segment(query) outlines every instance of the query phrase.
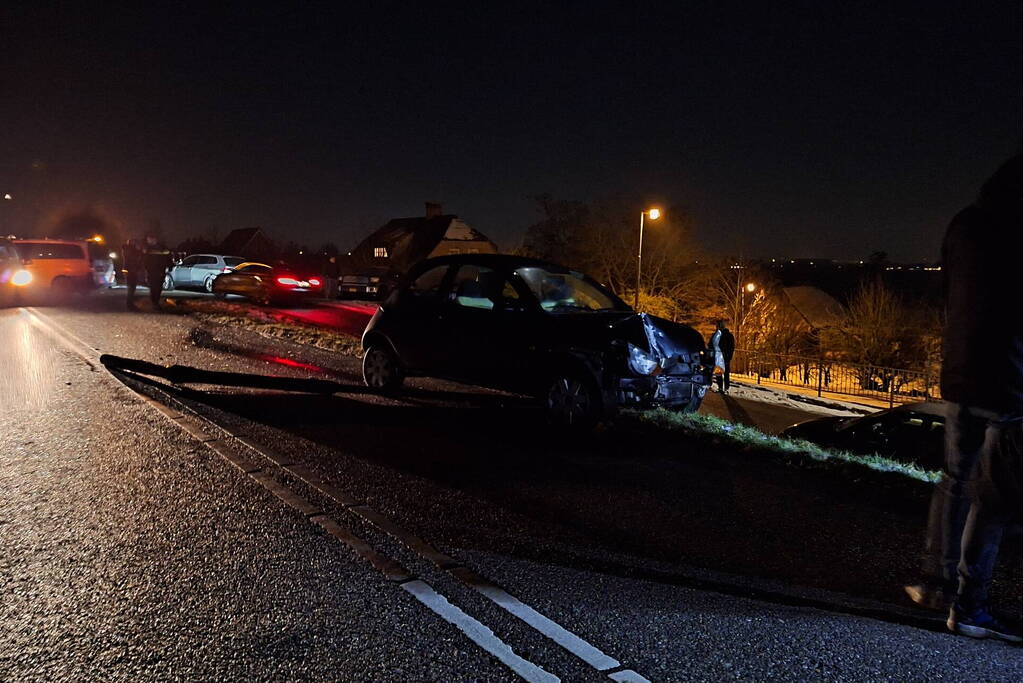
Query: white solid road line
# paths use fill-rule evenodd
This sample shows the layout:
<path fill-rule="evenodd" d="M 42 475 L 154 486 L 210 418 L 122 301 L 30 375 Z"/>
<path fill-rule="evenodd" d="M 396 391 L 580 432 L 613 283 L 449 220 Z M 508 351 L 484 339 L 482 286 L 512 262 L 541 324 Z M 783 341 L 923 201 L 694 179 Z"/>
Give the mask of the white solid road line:
<path fill-rule="evenodd" d="M 623 670 L 610 674 L 608 677 L 620 683 L 651 683 L 648 679 L 631 670 Z"/>
<path fill-rule="evenodd" d="M 511 648 L 496 636 L 490 629 L 455 606 L 426 583 L 418 579 L 403 583 L 401 587 L 442 618 L 458 628 L 480 647 L 494 656 L 525 680 L 532 682 L 543 683 L 561 681 L 557 677 L 516 654 Z"/>
<path fill-rule="evenodd" d="M 618 669 L 621 663 L 584 639 L 568 630 L 470 569 L 459 565 L 451 558 L 373 509 L 356 503 L 354 498 L 314 477 L 307 479 L 308 471 L 302 466 L 293 466 L 287 459 L 244 435 L 230 435 L 229 439 L 260 455 L 301 481 L 338 502 L 345 508 L 403 543 L 421 557 L 443 569 L 540 633 L 602 673 Z M 239 467 L 251 478 L 312 521 L 347 543 L 354 552 L 393 580 L 406 571 L 400 564 L 376 552 L 370 546 L 279 482 L 258 469 L 250 471 L 236 461 L 239 455 L 223 449 L 224 436 L 212 436 L 202 430 L 202 423 L 208 423 L 219 429 L 219 425 L 193 412 L 192 416 L 183 415 L 122 384 L 129 391 L 160 412 L 179 427 Z M 528 680 L 561 680 L 517 655 L 490 630 L 452 604 L 421 580 L 411 580 L 400 585 L 425 605 L 461 630 L 472 640 Z M 99 352 L 48 316 L 27 308 L 33 322 L 62 342 L 91 365 L 98 362 Z M 610 679 L 627 683 L 651 683 L 635 671 L 626 669 L 607 674 Z M 517 668 L 523 666 L 545 677 L 531 678 Z M 381 563 L 393 566 L 391 571 L 382 570 Z M 336 532 L 335 527 L 345 532 Z"/>

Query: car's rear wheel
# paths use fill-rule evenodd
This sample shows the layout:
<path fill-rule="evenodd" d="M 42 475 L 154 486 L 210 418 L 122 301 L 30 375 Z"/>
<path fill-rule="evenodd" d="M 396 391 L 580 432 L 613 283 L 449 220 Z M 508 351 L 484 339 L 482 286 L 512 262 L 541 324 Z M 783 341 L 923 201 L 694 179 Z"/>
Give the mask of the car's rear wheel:
<path fill-rule="evenodd" d="M 548 423 L 558 427 L 584 430 L 591 429 L 601 420 L 603 404 L 599 389 L 593 380 L 581 373 L 566 373 L 556 374 L 549 383 L 545 396 L 544 404 Z"/>
<path fill-rule="evenodd" d="M 374 344 L 368 349 L 363 359 L 363 376 L 365 384 L 371 389 L 382 392 L 389 392 L 397 390 L 402 384 L 404 380 L 404 372 L 394 352 L 389 348 L 381 344 Z"/>
<path fill-rule="evenodd" d="M 163 291 L 173 291 L 175 284 L 173 279 L 170 274 L 166 274 L 164 278 L 163 287 Z"/>
<path fill-rule="evenodd" d="M 211 275 L 206 278 L 204 282 L 204 288 L 207 293 L 213 293 L 213 285 L 215 276 Z"/>

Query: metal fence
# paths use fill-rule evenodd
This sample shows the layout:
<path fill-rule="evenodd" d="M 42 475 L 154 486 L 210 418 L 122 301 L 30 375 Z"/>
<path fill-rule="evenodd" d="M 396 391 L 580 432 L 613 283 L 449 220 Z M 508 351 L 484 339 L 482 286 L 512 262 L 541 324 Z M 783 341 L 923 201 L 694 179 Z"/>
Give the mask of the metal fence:
<path fill-rule="evenodd" d="M 814 390 L 819 397 L 826 393 L 863 397 L 885 401 L 891 406 L 901 403 L 940 399 L 936 375 L 932 373 L 850 363 L 826 358 L 815 358 L 748 350 L 736 349 L 729 372 L 734 376 L 743 376 L 756 380 L 756 384 L 767 383 L 778 384 Z"/>

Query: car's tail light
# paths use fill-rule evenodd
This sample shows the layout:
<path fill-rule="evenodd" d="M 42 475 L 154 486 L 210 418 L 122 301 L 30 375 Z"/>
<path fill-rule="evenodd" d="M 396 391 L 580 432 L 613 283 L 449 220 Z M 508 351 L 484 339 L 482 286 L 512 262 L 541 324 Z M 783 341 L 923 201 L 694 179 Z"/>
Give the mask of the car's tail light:
<path fill-rule="evenodd" d="M 319 287 L 321 285 L 321 281 L 319 279 L 315 278 L 310 278 L 308 281 L 309 284 L 315 287 Z"/>
<path fill-rule="evenodd" d="M 221 269 L 221 273 L 227 273 L 232 271 L 233 269 L 230 267 L 224 267 Z"/>
<path fill-rule="evenodd" d="M 19 269 L 11 276 L 11 283 L 16 286 L 25 286 L 31 283 L 33 276 L 28 270 L 23 269 Z"/>
<path fill-rule="evenodd" d="M 285 286 L 298 286 L 300 283 L 300 281 L 293 277 L 289 276 L 281 276 L 276 278 L 276 282 L 280 285 Z"/>

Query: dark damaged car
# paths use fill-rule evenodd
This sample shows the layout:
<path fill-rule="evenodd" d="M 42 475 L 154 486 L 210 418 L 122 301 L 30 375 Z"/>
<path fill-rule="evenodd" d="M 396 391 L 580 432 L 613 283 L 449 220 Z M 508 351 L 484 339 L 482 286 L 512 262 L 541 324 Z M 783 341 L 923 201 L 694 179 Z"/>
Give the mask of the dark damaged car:
<path fill-rule="evenodd" d="M 528 258 L 505 255 L 461 255 L 432 258 L 415 266 L 381 305 L 363 335 L 363 375 L 368 387 L 383 392 L 397 391 L 406 376 L 433 376 L 535 396 L 544 404 L 549 420 L 556 425 L 588 427 L 614 414 L 620 406 L 662 407 L 687 412 L 698 410 L 711 379 L 703 337 L 693 328 L 636 312 L 594 280 L 568 268 Z"/>

